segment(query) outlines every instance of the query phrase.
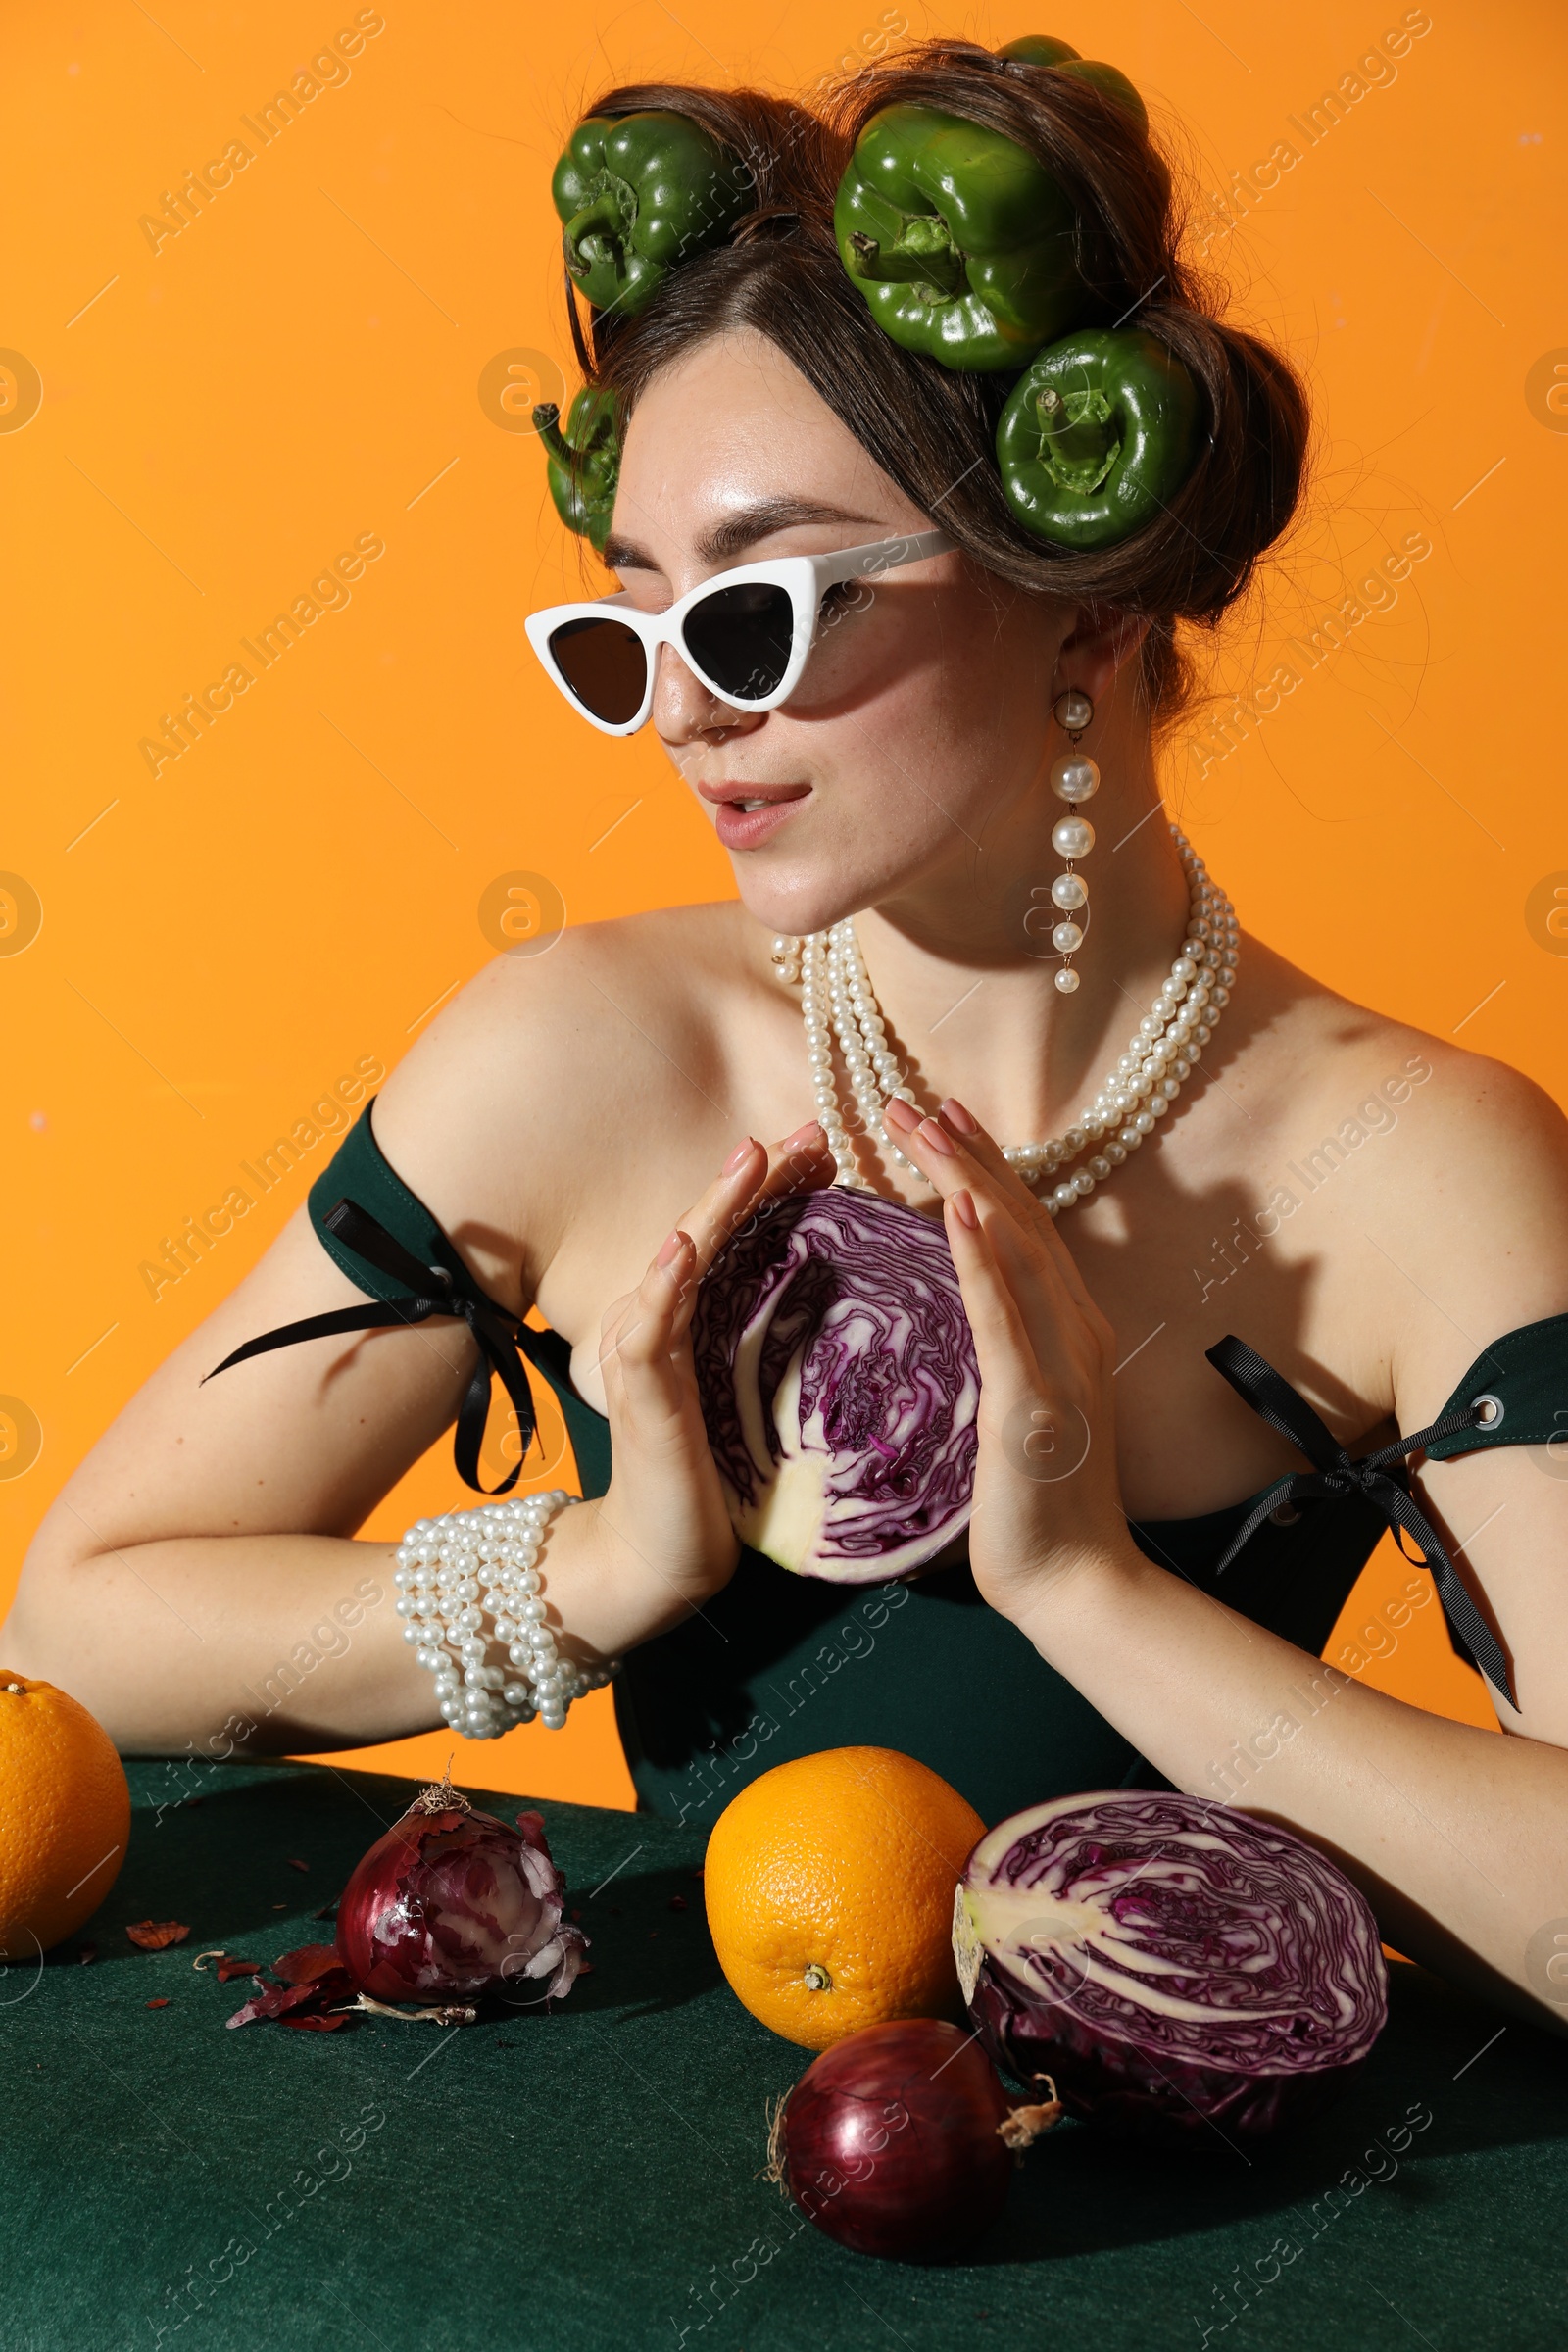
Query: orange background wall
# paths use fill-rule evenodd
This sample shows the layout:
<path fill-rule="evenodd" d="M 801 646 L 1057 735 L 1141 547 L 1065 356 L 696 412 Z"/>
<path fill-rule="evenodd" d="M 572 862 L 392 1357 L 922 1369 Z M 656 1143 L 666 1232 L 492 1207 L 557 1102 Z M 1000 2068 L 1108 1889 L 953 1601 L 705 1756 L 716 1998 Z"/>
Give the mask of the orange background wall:
<path fill-rule="evenodd" d="M 1568 1101 L 1563 1018 L 1568 944 L 1546 920 L 1568 873 L 1554 638 L 1562 608 L 1568 362 L 1564 275 L 1564 20 L 1548 0 L 1434 0 L 1430 13 L 1361 0 L 1285 11 L 1266 1 L 956 11 L 855 0 L 689 0 L 552 10 L 390 0 L 348 72 L 267 144 L 244 127 L 357 13 L 341 0 L 23 3 L 0 34 L 10 243 L 0 331 L 5 702 L 0 812 L 0 1604 L 49 1497 L 143 1378 L 263 1251 L 325 1157 L 323 1143 L 184 1278 L 153 1297 L 139 1267 L 363 1056 L 393 1064 L 437 1006 L 492 955 L 477 909 L 493 879 L 522 867 L 551 877 L 574 921 L 732 894 L 728 865 L 649 738 L 617 746 L 575 722 L 530 660 L 520 616 L 594 575 L 548 508 L 540 451 L 497 402 L 510 355 L 531 399 L 567 364 L 549 173 L 582 100 L 607 81 L 662 76 L 801 88 L 900 26 L 1000 41 L 1045 28 L 1131 74 L 1209 207 L 1201 239 L 1247 316 L 1286 343 L 1315 386 L 1321 441 L 1317 496 L 1263 611 L 1232 632 L 1218 684 L 1246 695 L 1289 661 L 1300 684 L 1199 714 L 1168 758 L 1168 796 L 1253 931 L 1353 996 L 1516 1064 Z M 364 534 L 385 550 L 199 740 L 154 774 L 138 746 Z M 597 1802 L 630 1801 L 606 1692 L 574 1710 L 570 1728 L 460 1754 L 458 1776 Z M 1364 1671 L 1417 1702 L 1491 1721 L 1476 1677 L 1455 1664 L 1430 1606 Z M 208 208 L 155 249 L 139 220 L 238 137 L 256 153 Z M 445 1441 L 401 1483 L 364 1532 L 382 1537 L 464 1499 Z M 1327 1654 L 1370 1621 L 1407 1573 L 1386 1544 L 1366 1573 Z M 1431 545 L 1390 601 L 1355 585 L 1410 532 Z M 365 1759 L 422 1772 L 452 1747 L 444 1733 Z M 1287 650 L 1339 609 L 1341 645 L 1316 659 Z M 1359 63 L 1401 26 L 1418 28 L 1398 62 Z"/>

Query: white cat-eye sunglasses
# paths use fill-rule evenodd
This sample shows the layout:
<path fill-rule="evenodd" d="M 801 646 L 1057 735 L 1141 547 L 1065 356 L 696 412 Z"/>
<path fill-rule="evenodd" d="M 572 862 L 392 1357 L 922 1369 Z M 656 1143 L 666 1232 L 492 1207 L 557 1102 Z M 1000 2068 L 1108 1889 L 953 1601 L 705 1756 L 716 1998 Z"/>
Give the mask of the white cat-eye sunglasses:
<path fill-rule="evenodd" d="M 946 553 L 955 543 L 944 531 L 930 530 L 819 555 L 793 556 L 738 566 L 716 575 L 660 613 L 638 611 L 624 591 L 598 600 L 555 606 L 526 616 L 525 633 L 545 669 L 575 709 L 604 733 L 626 736 L 645 724 L 652 707 L 660 646 L 672 643 L 695 675 L 719 701 L 746 711 L 766 711 L 785 702 L 801 678 L 815 636 L 823 596 L 834 585 Z"/>

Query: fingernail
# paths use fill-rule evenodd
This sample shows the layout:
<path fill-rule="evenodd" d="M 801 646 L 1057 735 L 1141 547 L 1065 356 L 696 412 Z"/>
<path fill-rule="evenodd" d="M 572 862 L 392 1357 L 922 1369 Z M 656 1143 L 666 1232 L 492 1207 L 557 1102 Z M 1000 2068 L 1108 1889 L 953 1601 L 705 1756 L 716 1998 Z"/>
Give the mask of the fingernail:
<path fill-rule="evenodd" d="M 978 1219 L 972 1197 L 966 1189 L 961 1189 L 950 1197 L 951 1204 L 959 1223 L 972 1232 L 978 1230 Z"/>
<path fill-rule="evenodd" d="M 919 1124 L 919 1115 L 902 1097 L 894 1096 L 886 1103 L 884 1115 L 887 1123 L 900 1132 L 909 1132 Z"/>
<path fill-rule="evenodd" d="M 751 1152 L 756 1148 L 755 1139 L 748 1137 L 732 1153 L 723 1166 L 721 1173 L 726 1176 L 737 1172 Z"/>
<path fill-rule="evenodd" d="M 661 1267 L 667 1266 L 677 1254 L 685 1238 L 679 1229 L 674 1229 L 662 1246 L 657 1255 L 656 1264 Z"/>
<path fill-rule="evenodd" d="M 803 1147 L 809 1143 L 821 1140 L 822 1132 L 818 1121 L 812 1119 L 782 1140 L 781 1149 L 787 1149 L 793 1147 Z"/>
<path fill-rule="evenodd" d="M 942 1114 L 959 1134 L 966 1136 L 979 1133 L 979 1123 L 956 1098 L 947 1098 L 940 1106 Z"/>
<path fill-rule="evenodd" d="M 927 1117 L 918 1124 L 918 1140 L 940 1155 L 956 1156 L 954 1144 L 936 1120 Z"/>

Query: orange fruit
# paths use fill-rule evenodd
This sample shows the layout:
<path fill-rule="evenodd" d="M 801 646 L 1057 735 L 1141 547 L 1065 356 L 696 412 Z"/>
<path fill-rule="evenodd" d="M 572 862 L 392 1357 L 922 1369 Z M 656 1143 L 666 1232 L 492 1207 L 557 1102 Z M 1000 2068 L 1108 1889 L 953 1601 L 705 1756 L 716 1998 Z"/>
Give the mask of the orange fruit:
<path fill-rule="evenodd" d="M 719 1963 L 734 1993 L 757 2018 L 785 2038 L 816 2051 L 870 2024 L 958 2012 L 959 1998 L 951 1937 L 955 1891 L 968 1854 L 986 1828 L 971 1806 L 930 1768 L 897 1750 L 855 1745 L 785 1761 L 740 1789 L 715 1825 L 708 1846 L 704 1881 L 708 1919 Z"/>
<path fill-rule="evenodd" d="M 116 1880 L 126 1850 L 130 1817 L 129 1791 L 121 1760 L 107 1734 L 85 1707 L 51 1684 L 0 1668 L 0 1958 L 19 1967 L 72 1934 L 102 1903 Z"/>

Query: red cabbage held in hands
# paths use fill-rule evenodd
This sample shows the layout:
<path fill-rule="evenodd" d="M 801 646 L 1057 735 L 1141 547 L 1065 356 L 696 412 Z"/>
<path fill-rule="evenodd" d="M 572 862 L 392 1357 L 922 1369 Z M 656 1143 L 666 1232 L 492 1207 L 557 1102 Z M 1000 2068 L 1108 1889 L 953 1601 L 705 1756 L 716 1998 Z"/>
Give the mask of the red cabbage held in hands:
<path fill-rule="evenodd" d="M 994 2060 L 1023 2083 L 1049 2075 L 1070 2115 L 1142 2138 L 1190 2146 L 1259 2137 L 1317 2113 L 1359 2073 L 1387 2018 L 1387 1974 L 1374 1916 L 1361 1894 L 1334 1865 L 1294 1834 L 1222 1805 L 1178 1792 L 1127 1791 L 1067 1796 L 1015 1815 L 989 1833 L 972 1853 L 955 1902 L 955 1947 L 968 2011 Z"/>
<path fill-rule="evenodd" d="M 580 1929 L 564 1922 L 564 1881 L 552 1860 L 538 1811 L 519 1812 L 514 1831 L 495 1816 L 476 1810 L 449 1782 L 427 1788 L 359 1862 L 338 1904 L 335 1951 L 359 1988 L 387 2001 L 457 1999 L 504 1988 L 515 1996 L 522 1979 L 549 1979 L 540 1997 L 566 1993 L 581 1968 L 587 1939 Z"/>
<path fill-rule="evenodd" d="M 739 1539 L 788 1570 L 846 1585 L 887 1580 L 925 1565 L 967 1524 L 972 1504 L 979 1378 L 972 1338 L 943 1226 L 904 1204 L 842 1186 L 764 1203 L 720 1251 L 701 1286 L 693 1322 L 694 1361 L 708 1435 Z"/>

